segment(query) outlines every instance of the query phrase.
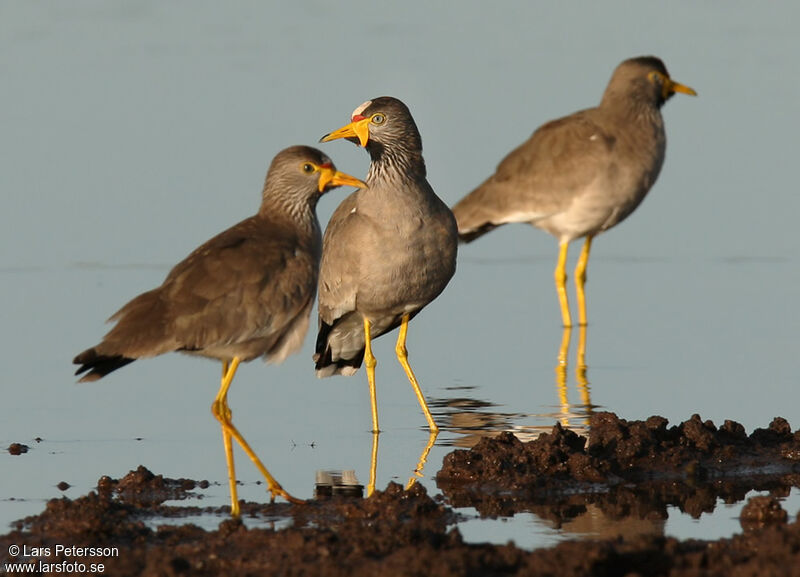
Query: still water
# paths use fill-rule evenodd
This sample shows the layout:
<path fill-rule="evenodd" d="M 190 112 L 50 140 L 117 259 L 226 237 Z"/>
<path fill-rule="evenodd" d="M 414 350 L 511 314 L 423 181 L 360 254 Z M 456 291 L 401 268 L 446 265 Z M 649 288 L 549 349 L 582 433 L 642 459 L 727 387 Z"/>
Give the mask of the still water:
<path fill-rule="evenodd" d="M 696 413 L 717 423 L 734 418 L 751 431 L 779 415 L 800 428 L 798 283 L 800 259 L 796 217 L 800 210 L 793 162 L 797 148 L 800 76 L 793 73 L 800 44 L 793 24 L 800 15 L 797 3 L 706 5 L 679 1 L 663 12 L 659 3 L 549 4 L 507 2 L 501 11 L 481 3 L 380 2 L 306 3 L 100 2 L 0 2 L 0 167 L 3 207 L 0 217 L 0 348 L 3 366 L 0 447 L 17 441 L 32 446 L 26 455 L 0 454 L 0 526 L 40 510 L 66 480 L 70 498 L 91 491 L 100 475 L 121 476 L 141 463 L 159 474 L 212 481 L 199 505 L 227 505 L 226 473 L 218 426 L 208 411 L 220 378 L 217 364 L 174 355 L 134 364 L 97 383 L 75 385 L 70 359 L 105 333 L 103 321 L 128 299 L 160 283 L 170 267 L 204 240 L 255 211 L 265 171 L 274 153 L 291 144 L 309 144 L 346 122 L 357 104 L 386 93 L 406 101 L 422 132 L 430 183 L 452 205 L 490 174 L 499 160 L 544 121 L 596 104 L 616 63 L 634 55 L 662 56 L 673 78 L 697 89 L 699 98 L 675 97 L 663 108 L 668 135 L 667 162 L 649 197 L 629 220 L 596 240 L 589 269 L 587 333 L 564 336 L 552 278 L 557 246 L 552 237 L 524 225 L 507 226 L 461 249 L 457 274 L 442 296 L 411 323 L 408 342 L 409 356 L 443 431 L 432 448 L 420 482 L 436 494 L 435 474 L 445 454 L 491 432 L 508 429 L 527 439 L 559 421 L 583 428 L 589 405 L 633 420 L 660 413 L 675 425 Z M 241 368 L 229 396 L 237 425 L 281 483 L 297 497 L 311 497 L 317 469 L 354 469 L 362 483 L 368 480 L 373 452 L 366 375 L 316 380 L 310 359 L 314 340 L 309 336 L 302 352 L 276 367 L 254 362 Z M 387 336 L 375 342 L 381 426 L 375 486 L 408 481 L 428 441 L 425 422 Z M 472 517 L 459 525 L 466 538 L 540 546 L 570 537 L 603 532 L 589 510 L 587 519 L 556 528 L 531 512 L 493 520 Z M 644 528 L 682 537 L 714 537 L 738 531 L 737 505 L 721 505 L 697 521 L 673 509 L 663 526 Z M 365 175 L 368 161 L 364 152 L 344 141 L 320 145 L 346 173 Z M 266 500 L 257 471 L 238 453 L 241 499 Z M 322 199 L 319 211 L 323 224 L 346 192 L 339 190 Z M 575 352 L 585 338 L 586 370 L 579 370 Z M 796 489 L 784 504 L 792 517 L 800 507 Z M 569 342 L 568 363 L 559 366 L 558 351 Z"/>

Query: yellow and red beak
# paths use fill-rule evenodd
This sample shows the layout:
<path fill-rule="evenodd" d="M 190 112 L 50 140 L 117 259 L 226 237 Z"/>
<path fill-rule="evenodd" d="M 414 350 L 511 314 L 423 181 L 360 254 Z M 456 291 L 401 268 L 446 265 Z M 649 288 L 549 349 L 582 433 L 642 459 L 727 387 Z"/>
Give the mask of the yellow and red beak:
<path fill-rule="evenodd" d="M 323 192 L 330 186 L 353 186 L 357 188 L 365 188 L 366 184 L 360 180 L 345 173 L 335 170 L 332 164 L 328 163 L 319 166 L 319 180 L 318 182 L 319 192 Z"/>
<path fill-rule="evenodd" d="M 319 142 L 326 142 L 341 138 L 357 138 L 361 147 L 365 147 L 369 139 L 369 128 L 370 118 L 357 115 L 352 117 L 352 122 L 322 137 Z"/>

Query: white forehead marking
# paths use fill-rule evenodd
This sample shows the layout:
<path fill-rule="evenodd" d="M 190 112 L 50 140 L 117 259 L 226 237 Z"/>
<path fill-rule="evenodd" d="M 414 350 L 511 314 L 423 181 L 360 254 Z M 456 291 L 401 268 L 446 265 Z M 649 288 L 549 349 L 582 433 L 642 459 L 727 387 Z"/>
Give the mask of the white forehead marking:
<path fill-rule="evenodd" d="M 362 112 L 372 104 L 372 100 L 368 100 L 356 108 L 353 112 L 351 116 L 351 118 L 361 114 Z"/>

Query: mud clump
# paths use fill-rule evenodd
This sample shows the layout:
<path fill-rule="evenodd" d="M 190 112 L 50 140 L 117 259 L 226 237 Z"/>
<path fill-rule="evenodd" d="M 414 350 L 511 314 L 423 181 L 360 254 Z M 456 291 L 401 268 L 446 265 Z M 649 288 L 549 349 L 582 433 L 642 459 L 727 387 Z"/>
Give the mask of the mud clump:
<path fill-rule="evenodd" d="M 27 453 L 30 446 L 20 443 L 15 442 L 10 444 L 7 448 L 7 450 L 10 455 L 17 456 Z"/>
<path fill-rule="evenodd" d="M 675 506 L 694 517 L 713 511 L 719 498 L 728 503 L 740 501 L 752 490 L 769 491 L 772 497 L 785 497 L 791 487 L 800 486 L 800 432 L 793 433 L 785 419 L 777 418 L 766 429 L 757 429 L 748 436 L 741 424 L 727 420 L 720 428 L 696 415 L 676 426 L 669 427 L 666 418 L 655 416 L 643 421 L 626 421 L 611 413 L 595 413 L 590 420 L 588 439 L 556 424 L 551 431 L 525 444 L 509 433 L 483 440 L 469 450 L 459 450 L 447 455 L 435 479 L 450 504 L 457 507 L 474 507 L 484 516 L 510 515 L 525 511 L 551 520 L 558 528 L 592 509 L 614 520 L 635 514 L 639 519 L 666 519 L 668 507 Z"/>
<path fill-rule="evenodd" d="M 782 508 L 778 500 L 772 497 L 767 496 L 751 497 L 741 511 L 740 522 L 745 531 L 750 531 L 770 525 L 779 525 L 786 524 L 788 519 L 788 512 Z"/>
<path fill-rule="evenodd" d="M 190 524 L 152 528 L 145 523 L 149 513 L 161 512 L 163 505 L 148 505 L 153 499 L 125 503 L 110 492 L 94 492 L 75 500 L 59 499 L 49 502 L 43 514 L 25 519 L 19 529 L 0 538 L 0 550 L 7 551 L 13 545 L 20 547 L 53 547 L 60 542 L 119 551 L 102 559 L 105 573 L 120 576 L 146 575 L 175 576 L 315 575 L 329 577 L 389 575 L 442 577 L 480 575 L 558 576 L 639 574 L 660 576 L 797 575 L 800 567 L 800 523 L 771 524 L 728 539 L 711 542 L 678 540 L 655 535 L 625 539 L 565 542 L 554 547 L 528 552 L 513 545 L 465 544 L 458 530 L 453 528 L 454 511 L 430 497 L 419 483 L 407 491 L 397 484 L 392 484 L 365 500 L 333 499 L 301 505 L 286 505 L 282 510 L 294 519 L 293 526 L 280 530 L 248 528 L 239 520 L 225 518 L 213 532 Z M 248 515 L 275 515 L 274 506 L 247 503 Z M 98 558 L 79 555 L 69 556 L 69 563 L 89 565 Z M 36 557 L 17 556 L 14 561 L 36 564 Z M 54 564 L 68 559 L 52 555 L 47 561 Z"/>
<path fill-rule="evenodd" d="M 702 421 L 698 414 L 677 426 L 668 427 L 667 419 L 653 416 L 645 421 L 626 421 L 611 413 L 596 413 L 590 419 L 588 440 L 558 424 L 535 440 L 524 444 L 510 433 L 503 433 L 497 437 L 483 440 L 470 450 L 456 451 L 446 456 L 443 467 L 436 476 L 439 484 L 479 484 L 506 489 L 561 488 L 564 481 L 574 484 L 617 484 L 658 479 L 719 478 L 766 473 L 799 473 L 798 459 L 793 457 L 800 451 L 800 433 L 793 433 L 785 419 L 776 418 L 767 429 L 757 429 L 748 437 L 739 422 L 727 421 L 718 429 L 711 421 Z"/>
<path fill-rule="evenodd" d="M 661 417 L 629 422 L 607 413 L 594 416 L 589 440 L 559 426 L 537 440 L 524 444 L 508 433 L 480 443 L 471 450 L 450 453 L 437 477 L 445 495 L 433 499 L 419 483 L 406 490 L 393 482 L 367 499 L 334 497 L 301 505 L 241 503 L 244 519 L 290 519 L 292 525 L 283 529 L 249 527 L 239 519 L 227 518 L 227 508 L 205 509 L 164 504 L 208 487 L 208 482 L 165 478 L 141 467 L 118 480 L 102 477 L 96 490 L 78 499 L 52 499 L 41 514 L 18 521 L 14 531 L 0 537 L 0 562 L 38 563 L 34 556 L 2 557 L 13 547 L 46 547 L 64 543 L 83 547 L 118 548 L 118 555 L 104 557 L 104 574 L 174 576 L 310 575 L 352 577 L 380 575 L 449 577 L 454 576 L 624 575 L 687 576 L 768 575 L 800 577 L 800 521 L 791 519 L 779 502 L 800 479 L 796 470 L 799 438 L 781 418 L 749 435 L 737 423 L 727 422 L 718 428 L 696 416 L 673 428 Z M 528 509 L 559 526 L 585 516 L 647 521 L 654 531 L 563 542 L 552 548 L 527 551 L 515 546 L 465 543 L 455 524 L 460 515 L 454 508 L 469 500 L 496 516 Z M 680 540 L 663 536 L 666 503 L 676 499 L 693 512 L 712 509 L 720 494 L 726 502 L 741 500 L 756 486 L 771 494 L 750 499 L 741 516 L 744 533 L 718 541 Z M 218 515 L 219 528 L 209 532 L 192 524 L 156 526 L 161 519 L 185 514 Z M 68 560 L 87 565 L 99 559 L 78 554 Z M 66 560 L 51 555 L 49 563 Z"/>
<path fill-rule="evenodd" d="M 139 506 L 158 505 L 170 500 L 180 500 L 195 496 L 192 492 L 197 487 L 208 487 L 208 481 L 199 482 L 189 479 L 166 479 L 161 475 L 155 475 L 143 466 L 139 466 L 135 471 L 131 471 L 119 481 L 106 476 L 101 478 L 98 482 L 97 488 L 99 493 L 108 497 L 114 496 L 123 502 L 133 503 Z"/>
<path fill-rule="evenodd" d="M 131 478 L 155 485 L 159 492 L 162 482 L 171 485 L 174 480 L 161 479 L 141 467 L 121 481 L 101 479 L 99 490 L 73 501 L 65 498 L 51 500 L 42 514 L 22 520 L 17 530 L 0 538 L 4 551 L 12 545 L 42 547 L 59 543 L 78 543 L 83 547 L 118 547 L 120 554 L 106 559 L 106 573 L 117 575 L 250 575 L 254 574 L 309 575 L 353 575 L 352 567 L 361 568 L 354 574 L 424 574 L 426 560 L 434 559 L 436 551 L 458 550 L 463 544 L 457 531 L 447 530 L 455 517 L 451 510 L 431 499 L 419 484 L 406 491 L 396 483 L 366 500 L 333 499 L 298 506 L 284 505 L 278 510 L 294 518 L 294 526 L 283 530 L 249 529 L 238 519 L 224 518 L 216 531 L 205 531 L 194 525 L 150 527 L 144 522 L 154 514 L 163 514 L 164 507 L 142 491 L 127 492 L 116 490 Z M 275 516 L 277 506 L 246 503 L 245 515 Z M 74 555 L 69 561 L 88 565 L 96 559 Z M 502 553 L 489 551 L 490 557 L 501 559 Z M 53 556 L 47 562 L 56 563 L 64 560 Z"/>

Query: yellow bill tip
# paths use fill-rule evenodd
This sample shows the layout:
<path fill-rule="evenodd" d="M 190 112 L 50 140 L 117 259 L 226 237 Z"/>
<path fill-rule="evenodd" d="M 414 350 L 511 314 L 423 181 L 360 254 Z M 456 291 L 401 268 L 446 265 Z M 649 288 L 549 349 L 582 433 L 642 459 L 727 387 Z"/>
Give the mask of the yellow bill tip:
<path fill-rule="evenodd" d="M 672 81 L 671 84 L 671 90 L 674 92 L 678 92 L 689 95 L 693 96 L 697 96 L 697 92 L 692 88 L 683 84 Z"/>
<path fill-rule="evenodd" d="M 319 168 L 320 174 L 318 184 L 318 189 L 320 193 L 324 192 L 329 186 L 353 186 L 357 188 L 365 188 L 366 184 L 360 180 L 352 176 L 334 169 L 329 163 Z"/>
<path fill-rule="evenodd" d="M 370 118 L 359 117 L 355 119 L 350 123 L 334 131 L 327 134 L 320 139 L 320 142 L 328 142 L 336 139 L 345 138 L 357 138 L 361 147 L 365 147 L 369 139 L 369 126 Z"/>
<path fill-rule="evenodd" d="M 358 188 L 366 188 L 366 183 L 348 174 L 341 172 L 337 171 L 332 178 L 331 183 L 337 186 L 352 186 Z"/>

